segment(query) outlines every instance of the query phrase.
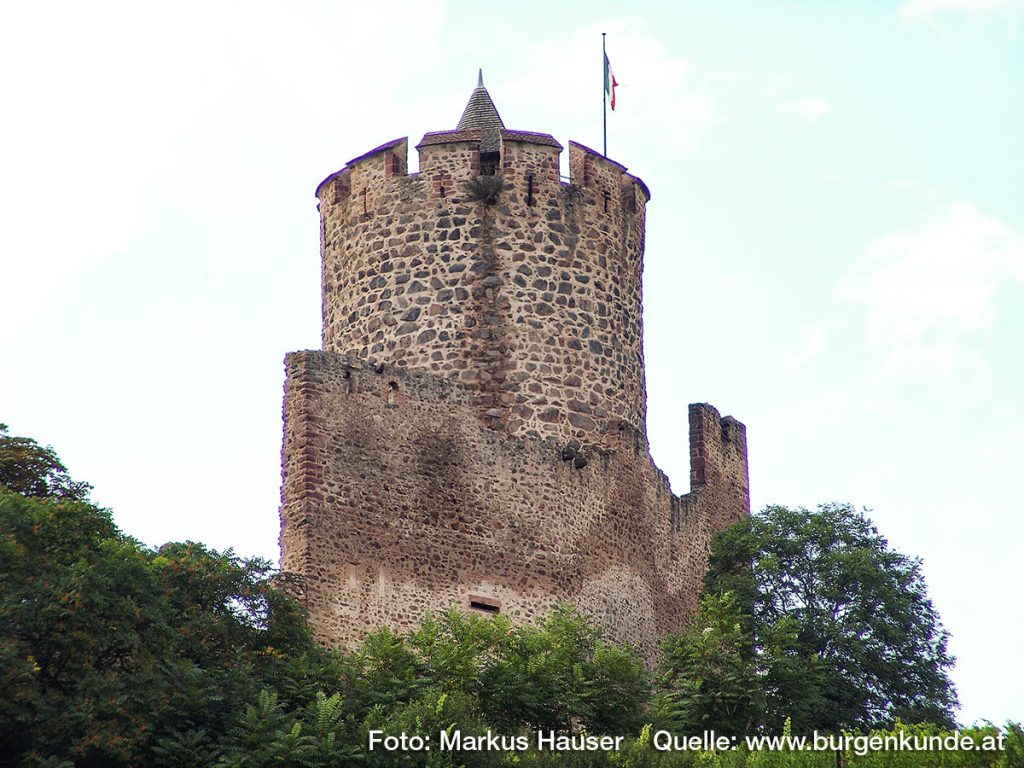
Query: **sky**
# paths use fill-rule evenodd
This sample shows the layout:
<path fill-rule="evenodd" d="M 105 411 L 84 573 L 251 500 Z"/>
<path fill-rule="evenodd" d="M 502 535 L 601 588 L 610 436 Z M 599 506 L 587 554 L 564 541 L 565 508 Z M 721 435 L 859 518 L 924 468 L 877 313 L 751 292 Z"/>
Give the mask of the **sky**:
<path fill-rule="evenodd" d="M 598 148 L 601 142 L 601 31 L 620 87 L 608 123 L 608 154 L 650 185 L 644 292 L 649 434 L 653 456 L 680 494 L 688 490 L 687 403 L 709 402 L 748 425 L 752 507 L 848 502 L 864 508 L 895 549 L 921 559 L 931 598 L 949 632 L 963 721 L 1024 719 L 1022 505 L 1024 399 L 1024 0 L 905 0 L 877 1 L 480 3 L 419 0 L 410 3 L 120 2 L 5 3 L 0 13 L 0 422 L 55 448 L 75 478 L 87 480 L 123 530 L 150 546 L 188 539 L 277 562 L 284 353 L 320 347 L 319 246 L 315 186 L 347 161 L 392 138 L 455 127 L 480 68 L 507 127 L 538 131 Z"/>

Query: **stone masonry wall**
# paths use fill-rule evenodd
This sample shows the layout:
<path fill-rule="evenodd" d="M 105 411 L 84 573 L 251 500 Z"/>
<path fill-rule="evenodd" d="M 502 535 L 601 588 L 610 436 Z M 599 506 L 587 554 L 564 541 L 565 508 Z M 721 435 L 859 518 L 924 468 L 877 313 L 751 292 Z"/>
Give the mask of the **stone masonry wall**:
<path fill-rule="evenodd" d="M 383 365 L 328 351 L 292 353 L 286 359 L 284 471 L 281 542 L 283 571 L 306 603 L 319 640 L 353 646 L 367 630 L 382 626 L 407 631 L 428 611 L 486 606 L 521 622 L 534 621 L 559 600 L 578 605 L 616 641 L 633 643 L 651 659 L 661 634 L 680 629 L 695 609 L 713 532 L 748 512 L 744 426 L 704 404 L 690 406 L 693 491 L 679 498 L 671 494 L 666 477 L 654 466 L 639 432 L 614 431 L 581 462 L 565 449 L 563 437 L 517 436 L 494 430 L 478 416 L 476 384 L 393 364 Z"/>
<path fill-rule="evenodd" d="M 621 166 L 582 146 L 570 143 L 571 185 L 560 182 L 558 171 L 559 144 L 547 135 L 502 130 L 499 174 L 480 177 L 479 131 L 457 131 L 426 135 L 419 146 L 421 172 L 406 175 L 407 140 L 393 141 L 353 161 L 318 188 L 322 221 L 324 349 L 408 369 L 427 371 L 463 384 L 476 396 L 471 405 L 490 428 L 512 434 L 576 439 L 588 445 L 606 446 L 620 432 L 645 434 L 646 399 L 643 376 L 641 275 L 644 240 L 644 209 L 650 193 Z"/>

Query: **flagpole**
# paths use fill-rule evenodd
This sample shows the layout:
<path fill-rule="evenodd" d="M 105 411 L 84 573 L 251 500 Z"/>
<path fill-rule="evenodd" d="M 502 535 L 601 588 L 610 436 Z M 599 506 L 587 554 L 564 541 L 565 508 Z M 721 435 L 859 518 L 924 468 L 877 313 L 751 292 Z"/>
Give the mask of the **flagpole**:
<path fill-rule="evenodd" d="M 607 158 L 607 101 L 608 79 L 608 68 L 605 43 L 606 33 L 602 32 L 602 69 L 603 75 L 602 82 L 603 128 L 603 155 Z"/>

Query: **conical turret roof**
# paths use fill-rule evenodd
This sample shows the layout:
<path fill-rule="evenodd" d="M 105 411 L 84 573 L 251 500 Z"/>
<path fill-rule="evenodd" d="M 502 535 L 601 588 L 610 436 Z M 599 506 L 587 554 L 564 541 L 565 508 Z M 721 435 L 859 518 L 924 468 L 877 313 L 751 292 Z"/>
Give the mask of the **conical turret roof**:
<path fill-rule="evenodd" d="M 482 70 L 480 70 L 476 87 L 473 91 L 456 128 L 451 130 L 430 132 L 426 133 L 417 148 L 443 144 L 465 142 L 474 143 L 478 141 L 480 154 L 500 152 L 504 141 L 523 142 L 562 149 L 561 145 L 551 136 L 547 134 L 524 131 L 511 131 L 506 128 L 483 82 Z M 493 157 L 488 160 L 493 163 Z"/>
<path fill-rule="evenodd" d="M 483 83 L 482 68 L 478 75 L 478 83 L 471 95 L 456 130 L 478 129 L 483 130 L 499 130 L 504 129 L 504 125 L 488 92 Z"/>

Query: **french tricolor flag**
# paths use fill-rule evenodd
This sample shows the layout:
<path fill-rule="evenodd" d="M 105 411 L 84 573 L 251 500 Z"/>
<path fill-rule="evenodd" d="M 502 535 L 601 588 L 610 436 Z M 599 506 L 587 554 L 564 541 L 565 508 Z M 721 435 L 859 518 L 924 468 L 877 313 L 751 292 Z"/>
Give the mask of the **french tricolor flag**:
<path fill-rule="evenodd" d="M 605 53 L 604 58 L 604 86 L 606 94 L 609 96 L 611 109 L 615 109 L 616 100 L 615 89 L 618 84 L 615 78 L 607 55 Z"/>

